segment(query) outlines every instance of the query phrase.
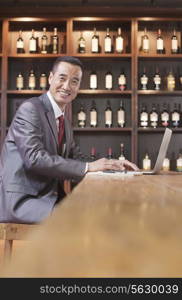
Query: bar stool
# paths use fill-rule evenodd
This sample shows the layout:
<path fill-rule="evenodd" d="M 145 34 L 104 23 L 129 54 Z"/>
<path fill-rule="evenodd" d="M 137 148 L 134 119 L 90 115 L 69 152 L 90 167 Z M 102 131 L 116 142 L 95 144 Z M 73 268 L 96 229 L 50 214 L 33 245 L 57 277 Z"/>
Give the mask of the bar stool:
<path fill-rule="evenodd" d="M 6 223 L 0 223 L 0 240 L 3 240 L 4 242 L 3 257 L 5 261 L 9 261 L 11 257 L 13 248 L 13 241 L 16 240 L 25 240 L 27 234 L 36 228 L 37 229 L 42 225 L 36 224 L 26 224 Z"/>

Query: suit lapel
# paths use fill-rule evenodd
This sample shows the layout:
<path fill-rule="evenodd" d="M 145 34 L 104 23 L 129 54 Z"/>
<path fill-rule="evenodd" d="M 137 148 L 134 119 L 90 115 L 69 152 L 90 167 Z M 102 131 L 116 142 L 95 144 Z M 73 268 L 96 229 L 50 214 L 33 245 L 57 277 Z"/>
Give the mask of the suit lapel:
<path fill-rule="evenodd" d="M 48 121 L 48 123 L 55 139 L 57 145 L 58 147 L 58 135 L 56 122 L 54 112 L 52 106 L 48 97 L 47 94 L 44 94 L 40 96 L 40 100 L 43 102 L 45 109 L 45 115 Z"/>
<path fill-rule="evenodd" d="M 54 112 L 50 111 L 49 111 L 46 113 L 49 124 L 53 134 L 56 141 L 58 147 L 58 134 L 57 129 L 56 122 L 54 114 Z"/>

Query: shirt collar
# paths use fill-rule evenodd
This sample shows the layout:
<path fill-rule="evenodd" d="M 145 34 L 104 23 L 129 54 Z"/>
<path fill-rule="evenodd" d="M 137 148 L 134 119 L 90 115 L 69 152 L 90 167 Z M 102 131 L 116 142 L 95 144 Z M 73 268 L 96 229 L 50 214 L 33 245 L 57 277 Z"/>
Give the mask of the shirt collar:
<path fill-rule="evenodd" d="M 50 101 L 53 108 L 54 114 L 56 119 L 63 115 L 64 117 L 64 112 L 63 112 L 55 101 L 53 97 L 50 92 L 49 90 L 47 93 L 47 95 Z"/>

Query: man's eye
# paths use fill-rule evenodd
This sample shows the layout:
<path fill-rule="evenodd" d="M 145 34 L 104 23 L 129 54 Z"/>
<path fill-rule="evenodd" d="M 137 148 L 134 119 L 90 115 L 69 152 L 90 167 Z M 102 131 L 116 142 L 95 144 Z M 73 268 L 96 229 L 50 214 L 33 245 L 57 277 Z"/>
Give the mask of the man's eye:
<path fill-rule="evenodd" d="M 78 80 L 72 80 L 72 84 L 77 85 L 78 84 Z"/>

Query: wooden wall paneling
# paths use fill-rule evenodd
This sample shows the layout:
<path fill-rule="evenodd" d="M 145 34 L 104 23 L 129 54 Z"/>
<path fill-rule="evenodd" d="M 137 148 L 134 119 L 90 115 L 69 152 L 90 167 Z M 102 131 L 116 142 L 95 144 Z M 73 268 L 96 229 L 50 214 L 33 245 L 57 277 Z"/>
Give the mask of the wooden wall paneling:
<path fill-rule="evenodd" d="M 7 92 L 8 72 L 8 39 L 7 39 L 9 28 L 9 21 L 8 19 L 4 19 L 2 25 L 2 55 L 1 74 L 2 74 L 1 79 L 1 146 L 6 135 L 7 123 Z"/>

